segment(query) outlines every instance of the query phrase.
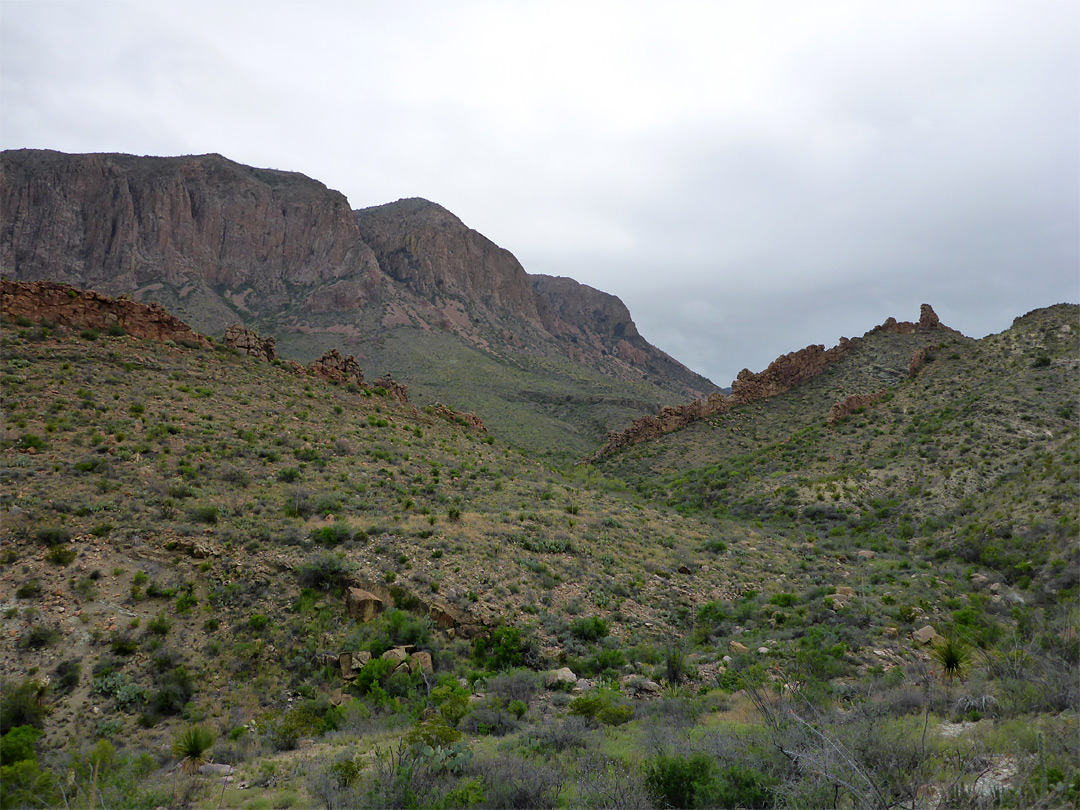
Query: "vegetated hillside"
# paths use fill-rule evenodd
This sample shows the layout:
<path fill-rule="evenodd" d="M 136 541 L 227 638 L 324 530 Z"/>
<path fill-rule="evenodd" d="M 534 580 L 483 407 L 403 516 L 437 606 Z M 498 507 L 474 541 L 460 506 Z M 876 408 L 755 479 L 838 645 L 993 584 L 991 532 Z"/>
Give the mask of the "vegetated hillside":
<path fill-rule="evenodd" d="M 413 198 L 351 212 L 344 196 L 301 174 L 243 166 L 218 155 L 160 158 L 113 154 L 71 155 L 43 150 L 4 151 L 0 192 L 0 268 L 15 279 L 60 281 L 104 293 L 160 302 L 201 332 L 218 335 L 237 321 L 277 338 L 281 356 L 307 363 L 334 346 L 364 359 L 373 377 L 388 373 L 410 386 L 419 402 L 450 401 L 467 410 L 489 410 L 488 425 L 497 434 L 534 451 L 546 451 L 567 459 L 582 456 L 608 432 L 666 403 L 706 395 L 717 387 L 645 341 L 620 299 L 570 280 L 528 275 L 514 256 L 435 203 Z"/>
<path fill-rule="evenodd" d="M 1071 593 L 1080 581 L 1077 552 L 1078 452 L 1077 415 L 1080 324 L 1076 305 L 1058 305 L 1020 317 L 1008 331 L 976 341 L 954 335 L 933 345 L 910 377 L 907 370 L 914 335 L 868 334 L 856 351 L 806 383 L 782 395 L 742 407 L 628 450 L 604 463 L 604 469 L 624 476 L 637 490 L 684 513 L 755 519 L 816 534 L 833 549 L 853 542 L 871 549 L 905 550 L 978 565 L 1049 598 Z M 830 424 L 830 406 L 852 395 L 884 389 L 883 397 Z"/>
<path fill-rule="evenodd" d="M 736 484 L 752 493 L 722 514 L 695 503 L 689 476 L 662 480 L 676 511 L 642 497 L 661 497 L 624 464 L 625 480 L 584 466 L 564 475 L 474 429 L 368 390 L 336 385 L 228 351 L 23 320 L 2 325 L 2 614 L 4 805 L 83 803 L 96 794 L 107 807 L 221 803 L 225 806 L 745 806 L 890 807 L 949 797 L 955 807 L 986 803 L 1057 806 L 1080 796 L 1073 741 L 1078 701 L 1075 584 L 1044 585 L 1074 565 L 1075 517 L 1058 494 L 1076 483 L 1045 463 L 1031 468 L 1050 530 L 1042 536 L 1049 557 L 1022 573 L 933 548 L 911 509 L 915 543 L 891 535 L 888 510 L 872 528 L 821 522 L 808 507 L 774 519 L 749 507 L 762 485 L 747 473 Z M 1030 314 L 999 339 L 1000 366 L 1067 404 L 1053 377 L 1075 360 L 1075 308 Z M 724 431 L 701 424 L 661 439 L 759 429 L 763 456 L 736 457 L 738 471 L 771 458 L 767 433 L 798 422 L 798 407 L 764 420 L 792 392 L 725 415 Z M 912 390 L 985 344 L 956 339 L 886 401 L 826 431 L 865 430 L 876 408 L 892 409 Z M 235 768 L 226 784 L 195 768 L 203 758 Z M 815 449 L 799 456 L 812 469 L 832 462 Z M 1075 445 L 1055 463 L 1076 469 Z"/>

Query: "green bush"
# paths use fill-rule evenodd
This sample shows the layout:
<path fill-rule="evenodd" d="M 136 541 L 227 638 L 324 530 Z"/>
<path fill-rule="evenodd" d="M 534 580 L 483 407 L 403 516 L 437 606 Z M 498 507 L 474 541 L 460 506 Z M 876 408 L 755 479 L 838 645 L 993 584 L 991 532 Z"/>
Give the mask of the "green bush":
<path fill-rule="evenodd" d="M 695 753 L 687 757 L 679 755 L 657 757 L 648 767 L 645 780 L 646 788 L 659 805 L 675 808 L 696 808 L 708 806 L 717 788 L 715 762 L 704 753 Z"/>
<path fill-rule="evenodd" d="M 328 546 L 333 546 L 346 541 L 352 537 L 352 533 L 350 527 L 343 523 L 336 523 L 330 526 L 325 526 L 314 529 L 311 533 L 311 539 L 315 542 Z"/>
<path fill-rule="evenodd" d="M 34 743 L 42 732 L 29 724 L 12 728 L 0 738 L 0 765 L 9 765 L 26 760 L 36 760 L 34 748 Z"/>
<path fill-rule="evenodd" d="M 525 646 L 521 636 L 521 631 L 514 627 L 504 626 L 496 629 L 487 640 L 479 636 L 474 642 L 473 657 L 476 662 L 487 669 L 493 671 L 499 671 L 521 666 L 524 660 Z"/>
<path fill-rule="evenodd" d="M 46 555 L 47 561 L 53 564 L 61 566 L 65 566 L 71 563 L 77 556 L 75 549 L 68 546 L 55 546 L 50 548 Z"/>
<path fill-rule="evenodd" d="M 28 678 L 17 686 L 12 686 L 8 681 L 0 682 L 0 734 L 6 734 L 14 727 L 27 725 L 41 728 L 49 708 L 46 700 L 48 685 L 43 681 Z"/>
<path fill-rule="evenodd" d="M 621 725 L 633 718 L 634 708 L 624 698 L 609 690 L 597 690 L 580 696 L 571 701 L 568 707 L 569 714 L 583 718 L 590 723 L 597 722 L 606 725 Z"/>
<path fill-rule="evenodd" d="M 38 542 L 51 547 L 63 544 L 69 542 L 71 538 L 71 532 L 62 528 L 52 527 L 47 527 L 37 531 L 36 536 Z"/>
<path fill-rule="evenodd" d="M 44 625 L 35 625 L 20 638 L 19 646 L 28 649 L 41 649 L 55 644 L 61 639 L 61 634 L 56 628 Z"/>
<path fill-rule="evenodd" d="M 326 552 L 322 552 L 315 555 L 306 563 L 299 566 L 296 570 L 299 583 L 302 587 L 326 591 L 331 590 L 339 585 L 342 578 L 353 570 L 354 566 L 346 560 L 343 555 Z"/>
<path fill-rule="evenodd" d="M 576 619 L 571 623 L 571 631 L 574 636 L 584 641 L 596 641 L 608 635 L 608 627 L 607 622 L 600 618 L 594 616 L 589 618 L 584 617 Z"/>

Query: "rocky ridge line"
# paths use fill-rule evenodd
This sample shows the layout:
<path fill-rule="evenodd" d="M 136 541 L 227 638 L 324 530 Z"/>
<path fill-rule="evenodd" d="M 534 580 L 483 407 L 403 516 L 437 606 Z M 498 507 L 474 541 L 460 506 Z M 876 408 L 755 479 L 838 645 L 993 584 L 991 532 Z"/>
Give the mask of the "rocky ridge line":
<path fill-rule="evenodd" d="M 848 355 L 868 336 L 874 334 L 960 333 L 942 324 L 930 304 L 922 304 L 919 322 L 899 322 L 892 317 L 859 338 L 850 339 L 842 337 L 837 346 L 827 350 L 819 343 L 777 358 L 763 372 L 754 373 L 744 368 L 733 382 L 731 396 L 715 393 L 690 403 L 674 407 L 666 406 L 656 415 L 642 417 L 622 431 L 609 433 L 606 443 L 584 461 L 591 464 L 627 446 L 644 442 L 685 427 L 695 422 L 749 403 L 784 393 L 814 378 L 835 362 Z M 909 365 L 909 376 L 913 376 L 926 361 L 927 355 L 934 347 L 925 347 L 915 352 Z M 845 408 L 848 401 L 860 397 L 874 397 L 866 403 L 852 406 L 852 411 L 881 397 L 875 394 L 857 395 L 833 406 L 830 412 Z"/>
<path fill-rule="evenodd" d="M 124 298 L 114 299 L 92 291 L 84 291 L 64 284 L 46 281 L 26 282 L 3 279 L 0 283 L 0 310 L 5 318 L 12 320 L 23 318 L 35 323 L 43 321 L 65 327 L 106 330 L 117 328 L 132 336 L 162 341 L 187 342 L 209 349 L 212 345 L 210 341 L 156 303 L 142 304 Z"/>
<path fill-rule="evenodd" d="M 214 348 L 213 340 L 197 332 L 156 303 L 142 304 L 123 297 L 115 298 L 56 282 L 42 281 L 27 282 L 6 279 L 0 280 L 0 313 L 8 320 L 25 319 L 32 323 L 44 322 L 68 328 L 96 329 L 105 330 L 116 328 L 133 337 L 188 344 L 206 349 Z M 371 385 L 365 383 L 361 366 L 353 355 L 343 355 L 336 349 L 331 349 L 307 367 L 291 361 L 277 360 L 274 337 L 260 338 L 256 332 L 241 325 L 233 325 L 226 329 L 223 345 L 264 362 L 272 362 L 330 383 L 353 385 L 359 389 L 378 390 L 404 404 L 408 402 L 407 387 L 386 374 Z M 487 432 L 482 420 L 473 413 L 458 413 L 440 404 L 435 413 L 442 418 L 477 431 Z"/>

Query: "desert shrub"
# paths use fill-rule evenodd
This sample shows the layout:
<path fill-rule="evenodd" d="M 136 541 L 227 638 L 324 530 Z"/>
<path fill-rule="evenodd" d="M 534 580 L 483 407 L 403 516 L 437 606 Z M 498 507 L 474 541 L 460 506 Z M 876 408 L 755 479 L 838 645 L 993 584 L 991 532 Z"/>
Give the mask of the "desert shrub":
<path fill-rule="evenodd" d="M 574 636 L 584 641 L 595 641 L 605 637 L 608 633 L 608 627 L 607 622 L 597 616 L 591 617 L 584 617 L 576 619 L 571 623 L 571 631 Z"/>
<path fill-rule="evenodd" d="M 71 532 L 65 529 L 54 527 L 46 527 L 37 531 L 36 536 L 38 542 L 51 547 L 69 542 L 71 538 Z"/>
<path fill-rule="evenodd" d="M 647 769 L 645 783 L 648 790 L 658 804 L 674 808 L 695 808 L 708 806 L 717 790 L 715 761 L 705 753 L 695 753 L 685 757 L 681 755 L 659 756 L 651 762 Z"/>
<path fill-rule="evenodd" d="M 634 711 L 632 705 L 616 693 L 606 689 L 593 691 L 580 696 L 571 701 L 568 707 L 568 711 L 570 715 L 584 718 L 588 722 L 593 722 L 612 726 L 624 724 L 633 718 Z"/>
<path fill-rule="evenodd" d="M 14 727 L 28 725 L 40 729 L 49 710 L 46 700 L 48 685 L 43 681 L 35 679 L 26 679 L 16 686 L 7 681 L 0 682 L 0 734 L 5 734 Z"/>
<path fill-rule="evenodd" d="M 65 566 L 71 563 L 77 555 L 76 550 L 69 546 L 58 545 L 50 548 L 46 555 L 47 561 L 58 566 Z"/>
<path fill-rule="evenodd" d="M 16 598 L 25 599 L 35 598 L 41 595 L 42 591 L 39 580 L 35 579 L 31 579 L 18 587 L 15 592 Z"/>
<path fill-rule="evenodd" d="M 16 443 L 16 447 L 23 449 L 30 449 L 41 450 L 46 447 L 45 441 L 40 437 L 31 433 L 27 433 L 22 435 Z"/>
<path fill-rule="evenodd" d="M 34 743 L 41 734 L 41 730 L 29 725 L 13 727 L 0 738 L 0 765 L 10 765 L 22 761 L 36 758 Z"/>
<path fill-rule="evenodd" d="M 327 591 L 336 588 L 343 577 L 351 572 L 354 567 L 343 555 L 326 552 L 321 552 L 312 556 L 307 563 L 303 564 L 296 569 L 299 584 L 303 587 Z"/>
<path fill-rule="evenodd" d="M 218 520 L 220 512 L 217 506 L 209 505 L 200 505 L 191 510 L 190 514 L 192 519 L 198 522 L 209 524 L 216 524 Z"/>
<path fill-rule="evenodd" d="M 26 649 L 41 649 L 55 644 L 60 640 L 61 636 L 60 632 L 54 627 L 43 625 L 35 625 L 22 636 L 19 641 L 19 646 Z"/>
<path fill-rule="evenodd" d="M 540 677 L 537 673 L 527 669 L 515 669 L 493 676 L 487 680 L 487 692 L 510 701 L 524 701 L 527 705 L 540 690 Z"/>
<path fill-rule="evenodd" d="M 174 715 L 181 712 L 194 693 L 195 689 L 193 678 L 184 666 L 180 665 L 168 671 L 159 682 L 157 690 L 151 700 L 153 708 L 162 715 Z"/>
<path fill-rule="evenodd" d="M 172 626 L 172 622 L 168 619 L 164 613 L 159 613 L 157 616 L 149 620 L 147 624 L 148 630 L 154 634 L 163 636 L 168 634 Z"/>
<path fill-rule="evenodd" d="M 471 734 L 499 736 L 503 736 L 518 729 L 520 724 L 517 717 L 508 710 L 506 702 L 500 698 L 489 696 L 485 699 L 473 704 L 469 712 L 461 721 L 459 725 L 465 731 Z"/>
<path fill-rule="evenodd" d="M 485 787 L 485 804 L 492 807 L 505 808 L 534 808 L 547 810 L 556 807 L 566 786 L 563 775 L 555 768 L 510 755 L 499 755 L 488 759 L 475 758 L 472 770 L 482 777 Z"/>
<path fill-rule="evenodd" d="M 54 671 L 55 676 L 53 683 L 54 687 L 58 693 L 63 694 L 71 692 L 79 683 L 81 666 L 79 659 L 72 659 L 61 662 Z"/>
<path fill-rule="evenodd" d="M 488 639 L 479 636 L 474 642 L 473 651 L 473 657 L 476 662 L 487 669 L 493 671 L 498 671 L 520 666 L 525 658 L 526 646 L 518 628 L 507 626 L 503 626 L 496 629 Z"/>
<path fill-rule="evenodd" d="M 341 523 L 336 523 L 332 525 L 320 527 L 312 530 L 311 535 L 311 539 L 315 542 L 328 546 L 334 546 L 348 540 L 353 536 L 350 528 L 347 524 Z"/>

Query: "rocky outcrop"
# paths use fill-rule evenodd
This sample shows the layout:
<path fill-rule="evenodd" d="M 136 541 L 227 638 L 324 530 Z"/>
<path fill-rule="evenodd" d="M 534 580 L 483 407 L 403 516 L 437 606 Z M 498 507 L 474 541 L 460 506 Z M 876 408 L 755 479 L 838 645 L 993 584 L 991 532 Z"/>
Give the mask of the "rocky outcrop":
<path fill-rule="evenodd" d="M 70 155 L 52 151 L 23 149 L 3 152 L 3 182 L 0 192 L 0 265 L 20 279 L 60 280 L 112 294 L 134 291 L 153 280 L 179 286 L 191 280 L 249 295 L 242 302 L 251 311 L 290 303 L 289 285 L 320 285 L 371 268 L 375 258 L 361 240 L 346 197 L 299 173 L 245 167 L 216 154 L 167 158 L 111 154 Z"/>
<path fill-rule="evenodd" d="M 648 342 L 640 335 L 628 309 L 619 298 L 568 278 L 536 274 L 529 277 L 537 297 L 537 307 L 544 328 L 563 343 L 568 357 L 591 365 L 620 364 L 648 380 L 665 380 L 676 383 L 684 392 L 696 398 L 702 398 L 718 390 L 716 385 L 706 378 L 693 372 Z"/>
<path fill-rule="evenodd" d="M 838 345 L 828 350 L 822 345 L 811 345 L 799 351 L 783 355 L 771 363 L 765 371 L 755 374 L 743 368 L 732 385 L 732 399 L 741 404 L 777 395 L 785 392 L 818 375 L 832 363 L 848 354 L 851 348 L 851 341 L 842 337 Z"/>
<path fill-rule="evenodd" d="M 955 334 L 961 334 L 955 330 L 943 325 L 931 305 L 925 303 L 920 306 L 920 318 L 917 323 L 907 322 L 899 322 L 891 316 L 882 324 L 866 333 L 866 335 L 879 333 L 910 334 L 938 331 Z"/>
<path fill-rule="evenodd" d="M 913 377 L 929 362 L 933 361 L 936 353 L 944 345 L 939 343 L 922 347 L 913 352 L 909 363 L 908 372 L 908 377 Z"/>
<path fill-rule="evenodd" d="M 394 380 L 389 374 L 386 374 L 376 380 L 372 383 L 372 387 L 376 389 L 382 389 L 390 397 L 402 403 L 408 403 L 407 386 Z"/>
<path fill-rule="evenodd" d="M 195 332 L 185 323 L 155 303 L 147 305 L 124 299 L 115 299 L 90 291 L 81 290 L 65 284 L 44 281 L 27 282 L 4 279 L 0 283 L 0 310 L 5 318 L 12 320 L 25 318 L 36 323 L 43 320 L 66 327 L 108 330 L 115 327 L 134 337 L 182 342 L 209 348 L 212 344 L 203 336 Z"/>
<path fill-rule="evenodd" d="M 898 322 L 892 317 L 859 338 L 850 339 L 842 337 L 837 345 L 827 350 L 819 343 L 777 358 L 762 372 L 756 374 L 744 368 L 733 383 L 730 397 L 718 393 L 679 407 L 664 407 L 659 414 L 638 419 L 622 431 L 609 433 L 605 444 L 584 462 L 594 462 L 626 446 L 650 440 L 736 406 L 747 404 L 784 393 L 816 377 L 831 365 L 852 353 L 864 339 L 874 334 L 959 333 L 943 325 L 930 304 L 922 304 L 919 323 Z M 827 419 L 830 424 L 884 396 L 885 390 L 876 393 L 854 396 L 833 405 Z M 911 358 L 908 373 L 912 377 L 939 345 L 918 349 Z"/>
<path fill-rule="evenodd" d="M 265 338 L 260 338 L 257 333 L 240 324 L 233 324 L 226 328 L 224 335 L 224 342 L 227 347 L 236 349 L 242 353 L 266 362 L 278 359 L 275 347 L 276 339 L 272 336 Z"/>
<path fill-rule="evenodd" d="M 343 355 L 336 349 L 331 349 L 307 367 L 307 373 L 329 382 L 341 384 L 347 384 L 351 383 L 358 387 L 363 387 L 364 383 L 363 372 L 356 358 L 351 355 Z"/>
<path fill-rule="evenodd" d="M 474 431 L 486 433 L 487 430 L 481 418 L 474 413 L 462 413 L 456 412 L 441 403 L 436 403 L 432 408 L 432 414 L 443 419 L 464 426 L 468 427 Z"/>
<path fill-rule="evenodd" d="M 866 407 L 885 396 L 887 389 L 883 389 L 873 393 L 849 396 L 844 400 L 833 405 L 830 410 L 826 420 L 828 424 L 834 424 L 858 410 Z"/>
<path fill-rule="evenodd" d="M 697 400 L 688 404 L 674 407 L 666 406 L 655 416 L 646 416 L 636 420 L 626 430 L 609 433 L 606 444 L 587 460 L 595 461 L 625 446 L 641 443 L 682 428 L 696 421 L 729 410 L 733 403 L 732 399 L 715 392 L 703 400 Z"/>

